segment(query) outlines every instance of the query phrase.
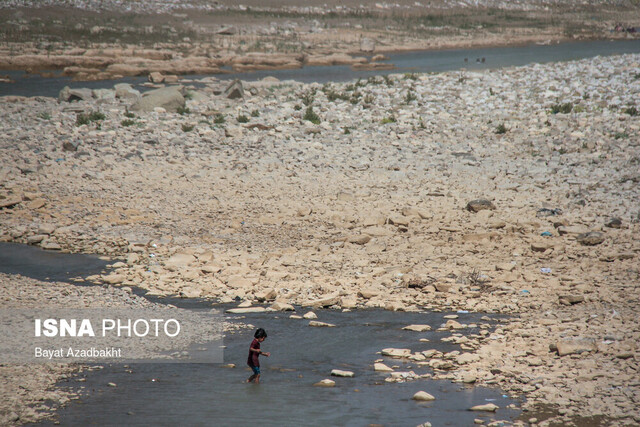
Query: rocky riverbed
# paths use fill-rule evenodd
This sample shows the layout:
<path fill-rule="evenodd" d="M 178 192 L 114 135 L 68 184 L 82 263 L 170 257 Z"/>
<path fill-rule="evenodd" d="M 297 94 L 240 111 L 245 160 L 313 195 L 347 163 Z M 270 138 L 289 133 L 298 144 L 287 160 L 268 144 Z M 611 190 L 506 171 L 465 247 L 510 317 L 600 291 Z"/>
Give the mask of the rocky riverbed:
<path fill-rule="evenodd" d="M 495 384 L 526 399 L 528 411 L 550 404 L 555 422 L 579 424 L 584 417 L 627 426 L 640 421 L 637 405 L 640 394 L 637 308 L 640 156 L 639 54 L 487 71 L 381 77 L 344 84 L 311 85 L 267 79 L 239 88 L 208 78 L 204 89 L 191 89 L 189 81 L 141 104 L 135 91 L 125 87 L 63 96 L 78 103 L 45 98 L 0 97 L 0 157 L 0 233 L 2 240 L 34 244 L 53 250 L 100 253 L 114 258 L 114 272 L 86 280 L 116 286 L 139 286 L 156 295 L 175 294 L 224 302 L 242 301 L 242 307 L 268 304 L 285 311 L 290 304 L 348 309 L 380 307 L 390 310 L 462 310 L 511 314 L 514 319 L 477 344 L 460 339 L 461 349 L 474 353 L 436 371 L 446 379 L 474 378 L 477 384 Z"/>

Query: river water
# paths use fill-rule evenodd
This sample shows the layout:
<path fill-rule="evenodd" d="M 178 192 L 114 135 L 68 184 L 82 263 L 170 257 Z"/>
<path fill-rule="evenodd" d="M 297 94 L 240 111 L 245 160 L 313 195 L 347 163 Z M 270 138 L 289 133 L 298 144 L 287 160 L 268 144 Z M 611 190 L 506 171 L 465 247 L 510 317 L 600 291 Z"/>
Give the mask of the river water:
<path fill-rule="evenodd" d="M 531 45 L 511 47 L 497 47 L 477 49 L 463 49 L 428 51 L 417 51 L 394 54 L 390 54 L 387 61 L 395 65 L 396 69 L 388 71 L 356 71 L 347 66 L 318 66 L 289 70 L 272 70 L 241 73 L 220 74 L 215 76 L 222 79 L 238 78 L 247 81 L 258 80 L 270 75 L 281 80 L 294 80 L 307 83 L 316 82 L 320 83 L 345 81 L 372 76 L 394 73 L 421 72 L 438 72 L 464 69 L 471 70 L 492 69 L 510 66 L 518 66 L 533 63 L 540 63 L 575 60 L 597 56 L 605 56 L 628 53 L 640 53 L 640 40 L 618 40 L 616 41 L 586 41 L 544 45 Z M 115 83 L 128 83 L 139 85 L 147 81 L 146 77 L 125 78 L 117 81 L 73 82 L 67 77 L 59 77 L 46 79 L 36 75 L 26 75 L 22 72 L 1 72 L 14 79 L 15 83 L 0 83 L 0 95 L 43 96 L 57 97 L 60 90 L 65 86 L 76 88 L 86 87 L 91 89 L 112 88 Z M 209 76 L 199 75 L 187 75 L 183 78 L 196 80 Z"/>
<path fill-rule="evenodd" d="M 242 426 L 256 423 L 269 426 L 365 426 L 372 424 L 391 426 L 414 426 L 429 421 L 435 426 L 473 425 L 474 418 L 489 420 L 512 420 L 519 415 L 519 410 L 506 408 L 514 401 L 497 389 L 470 386 L 448 381 L 420 380 L 399 384 L 384 383 L 385 374 L 374 372 L 372 366 L 382 348 L 391 347 L 410 348 L 414 351 L 436 348 L 442 351 L 453 351 L 457 346 L 440 342 L 440 338 L 450 334 L 445 332 L 420 333 L 402 330 L 403 326 L 412 323 L 427 323 L 435 328 L 444 322 L 442 313 L 398 313 L 376 310 L 346 312 L 322 310 L 316 312 L 321 320 L 336 324 L 336 328 L 316 328 L 308 326 L 308 321 L 288 318 L 286 314 L 253 314 L 245 318 L 235 315 L 228 320 L 246 322 L 266 329 L 269 335 L 261 348 L 272 353 L 270 358 L 261 357 L 262 380 L 260 385 L 242 383 L 251 374 L 245 364 L 253 330 L 226 335 L 225 363 L 234 363 L 237 368 L 227 368 L 223 365 L 191 364 L 165 364 L 111 365 L 88 374 L 85 382 L 62 384 L 75 389 L 82 385 L 89 393 L 57 413 L 61 425 L 189 425 Z M 387 366 L 399 365 L 398 371 L 413 371 L 417 374 L 429 373 L 431 369 L 384 357 Z M 472 406 L 491 402 L 501 407 L 495 414 L 467 411 Z M 412 395 L 421 389 L 435 396 L 435 402 L 419 403 L 411 400 Z M 352 378 L 329 377 L 332 369 L 351 370 L 356 375 Z M 335 388 L 320 388 L 312 385 L 325 378 L 332 378 L 337 382 Z M 478 314 L 465 314 L 460 316 L 463 323 L 480 321 Z M 431 342 L 418 342 L 419 338 L 429 338 Z M 108 382 L 114 382 L 118 387 L 107 387 Z"/>
<path fill-rule="evenodd" d="M 335 324 L 333 328 L 310 328 L 307 320 L 291 319 L 288 313 L 227 314 L 226 321 L 254 325 L 225 336 L 224 364 L 233 363 L 236 368 L 228 368 L 221 364 L 111 364 L 60 382 L 58 386 L 79 391 L 81 398 L 58 410 L 56 418 L 63 426 L 99 425 L 103 426 L 196 425 L 236 426 L 257 423 L 269 426 L 364 426 L 374 423 L 390 426 L 414 426 L 429 421 L 434 425 L 472 425 L 474 418 L 512 420 L 520 415 L 520 410 L 507 408 L 512 403 L 519 404 L 496 388 L 477 387 L 448 381 L 424 379 L 402 383 L 385 383 L 386 374 L 373 371 L 373 362 L 380 358 L 389 366 L 397 366 L 396 371 L 413 371 L 417 374 L 430 374 L 431 370 L 411 362 L 383 357 L 377 353 L 385 347 L 408 348 L 414 352 L 435 349 L 444 352 L 459 350 L 459 346 L 440 341 L 452 333 L 436 331 L 446 320 L 443 313 L 430 312 L 412 313 L 366 310 L 343 312 L 335 310 L 316 310 L 319 320 Z M 1 243 L 0 248 L 0 271 L 45 280 L 65 280 L 80 275 L 94 274 L 104 270 L 106 262 L 94 256 L 51 252 L 24 245 Z M 263 382 L 259 385 L 242 383 L 250 374 L 245 364 L 254 327 L 264 327 L 269 335 L 261 348 L 272 353 L 270 358 L 261 358 Z M 494 315 L 488 320 L 477 313 L 459 313 L 460 323 L 497 325 L 500 319 Z M 189 304 L 180 304 L 177 298 L 161 299 L 155 297 L 152 301 L 182 305 L 185 309 L 211 307 L 211 301 L 189 300 Z M 492 402 L 501 407 L 495 414 L 470 412 L 469 407 Z M 423 389 L 437 398 L 434 402 L 420 403 L 410 400 L 414 393 Z M 421 333 L 403 330 L 408 324 L 429 324 L 433 330 Z M 332 369 L 351 370 L 356 375 L 352 378 L 329 377 Z M 335 388 L 320 388 L 312 385 L 325 378 L 333 378 L 337 383 Z M 463 334 L 478 334 L 479 328 L 467 328 Z M 36 425 L 55 425 L 49 420 Z M 109 388 L 110 381 L 118 386 Z M 299 314 L 308 311 L 298 308 Z M 419 342 L 424 337 L 430 342 Z"/>

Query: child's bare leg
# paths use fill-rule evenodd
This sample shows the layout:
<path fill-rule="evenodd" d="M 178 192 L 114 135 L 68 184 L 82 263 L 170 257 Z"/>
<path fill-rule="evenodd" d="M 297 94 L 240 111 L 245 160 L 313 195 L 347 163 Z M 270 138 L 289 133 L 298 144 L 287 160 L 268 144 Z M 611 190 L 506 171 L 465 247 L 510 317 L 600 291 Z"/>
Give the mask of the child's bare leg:
<path fill-rule="evenodd" d="M 260 381 L 260 374 L 257 374 L 255 379 L 255 383 L 258 383 L 259 385 Z"/>
<path fill-rule="evenodd" d="M 254 375 L 251 375 L 247 381 L 247 383 L 249 383 L 253 381 L 256 377 L 256 374 L 252 374 Z"/>

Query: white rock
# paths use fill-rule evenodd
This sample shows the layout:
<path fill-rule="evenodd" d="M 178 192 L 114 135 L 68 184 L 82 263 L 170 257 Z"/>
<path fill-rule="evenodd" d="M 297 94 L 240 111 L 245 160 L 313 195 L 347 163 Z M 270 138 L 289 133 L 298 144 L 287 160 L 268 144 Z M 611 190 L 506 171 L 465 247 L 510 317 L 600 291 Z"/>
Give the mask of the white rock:
<path fill-rule="evenodd" d="M 393 372 L 394 370 L 388 366 L 383 363 L 374 363 L 374 371 L 381 372 Z"/>
<path fill-rule="evenodd" d="M 313 320 L 309 322 L 309 326 L 314 327 L 335 327 L 335 325 L 333 324 L 317 321 L 313 321 Z"/>
<path fill-rule="evenodd" d="M 331 376 L 344 377 L 354 377 L 354 373 L 351 371 L 341 370 L 337 369 L 333 369 L 331 372 Z"/>
<path fill-rule="evenodd" d="M 431 401 L 435 400 L 435 397 L 428 393 L 424 391 L 418 391 L 413 395 L 412 399 L 418 401 Z"/>
<path fill-rule="evenodd" d="M 429 331 L 432 329 L 431 326 L 424 324 L 412 324 L 401 328 L 404 330 L 408 330 L 412 331 L 421 332 Z"/>
<path fill-rule="evenodd" d="M 488 404 L 474 406 L 468 410 L 474 411 L 478 411 L 495 412 L 495 411 L 500 408 L 496 405 L 492 403 L 488 403 Z"/>
<path fill-rule="evenodd" d="M 237 308 L 227 309 L 226 312 L 229 313 L 237 314 L 250 313 L 258 313 L 265 312 L 267 308 L 261 307 L 248 307 L 246 308 Z"/>

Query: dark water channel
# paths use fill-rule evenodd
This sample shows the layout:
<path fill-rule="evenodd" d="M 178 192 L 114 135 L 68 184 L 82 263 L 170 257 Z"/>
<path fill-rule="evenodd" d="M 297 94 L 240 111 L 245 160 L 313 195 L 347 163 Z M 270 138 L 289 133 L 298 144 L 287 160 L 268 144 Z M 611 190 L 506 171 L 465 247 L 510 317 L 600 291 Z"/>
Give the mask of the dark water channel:
<path fill-rule="evenodd" d="M 103 370 L 88 371 L 58 384 L 81 392 L 81 398 L 58 410 L 56 420 L 67 426 L 99 425 L 104 426 L 170 425 L 195 426 L 237 426 L 257 423 L 270 426 L 364 426 L 374 423 L 390 426 L 413 426 L 429 421 L 434 425 L 473 425 L 474 418 L 512 420 L 521 414 L 519 410 L 506 408 L 511 403 L 520 404 L 503 395 L 500 390 L 459 384 L 448 381 L 419 380 L 402 383 L 385 383 L 386 374 L 373 372 L 373 362 L 381 357 L 388 366 L 397 366 L 396 371 L 413 371 L 417 374 L 431 373 L 430 369 L 411 362 L 383 357 L 376 353 L 386 347 L 409 348 L 415 352 L 434 348 L 444 352 L 459 350 L 458 346 L 439 341 L 451 333 L 434 331 L 445 322 L 444 313 L 409 313 L 368 310 L 351 311 L 317 310 L 319 320 L 335 324 L 334 328 L 310 328 L 307 320 L 289 318 L 289 313 L 261 313 L 242 315 L 227 315 L 227 321 L 264 327 L 270 335 L 261 348 L 272 353 L 271 358 L 261 358 L 263 382 L 259 385 L 242 383 L 250 374 L 245 365 L 253 329 L 243 329 L 225 336 L 224 363 L 234 363 L 237 368 L 228 368 L 220 364 L 159 364 L 105 365 Z M 80 275 L 94 274 L 104 269 L 107 263 L 93 256 L 56 253 L 22 245 L 2 243 L 0 247 L 0 271 L 40 279 L 63 280 Z M 495 414 L 469 412 L 468 407 L 491 402 L 501 407 Z M 459 313 L 461 323 L 486 323 L 481 314 Z M 420 333 L 402 330 L 404 326 L 415 323 L 432 325 L 433 331 Z M 433 402 L 419 403 L 410 399 L 420 389 L 437 397 Z M 354 378 L 329 377 L 332 369 L 350 370 L 356 374 Z M 320 388 L 312 385 L 325 378 L 336 380 L 335 388 Z M 191 299 L 186 308 L 212 307 L 210 302 Z M 477 334 L 480 329 L 470 328 L 464 333 Z M 37 425 L 53 425 L 54 421 L 46 421 Z M 163 300 L 175 304 L 177 298 Z M 419 338 L 427 338 L 431 342 L 420 342 Z M 118 387 L 108 387 L 109 382 L 115 383 Z M 497 316 L 490 323 L 498 322 Z"/>
<path fill-rule="evenodd" d="M 72 277 L 87 276 L 99 273 L 106 268 L 109 262 L 101 259 L 97 256 L 93 255 L 63 253 L 54 251 L 47 251 L 37 247 L 14 243 L 0 242 L 0 273 L 18 274 L 35 279 L 45 281 L 69 281 Z"/>
<path fill-rule="evenodd" d="M 510 47 L 498 47 L 474 49 L 459 49 L 428 51 L 417 51 L 393 54 L 389 54 L 387 62 L 394 64 L 396 69 L 388 71 L 357 71 L 348 66 L 315 66 L 289 70 L 271 70 L 240 73 L 220 74 L 215 76 L 221 79 L 239 78 L 246 81 L 258 80 L 270 75 L 281 80 L 295 80 L 307 83 L 316 82 L 320 83 L 345 81 L 392 73 L 421 72 L 439 72 L 463 69 L 471 70 L 492 69 L 510 66 L 518 66 L 533 63 L 542 63 L 575 60 L 599 56 L 605 56 L 628 53 L 640 53 L 640 40 L 617 40 L 615 41 L 584 41 L 545 45 L 530 45 Z M 60 90 L 65 86 L 76 88 L 112 88 L 115 83 L 128 83 L 139 85 L 147 81 L 146 77 L 125 78 L 117 81 L 74 82 L 68 77 L 44 78 L 37 75 L 30 75 L 17 71 L 4 72 L 0 74 L 6 74 L 16 81 L 12 83 L 0 83 L 0 95 L 45 96 L 57 97 Z M 184 79 L 200 79 L 208 76 L 200 75 L 185 75 Z M 143 86 L 139 90 L 147 90 Z M 196 87 L 203 85 L 195 83 Z"/>
<path fill-rule="evenodd" d="M 474 418 L 511 420 L 518 416 L 520 411 L 506 408 L 514 401 L 504 396 L 500 390 L 469 386 L 446 381 L 420 380 L 399 384 L 383 382 L 387 374 L 373 372 L 373 362 L 382 356 L 375 353 L 386 347 L 410 348 L 414 351 L 436 348 L 445 351 L 453 351 L 457 346 L 441 343 L 439 338 L 450 335 L 444 332 L 417 333 L 400 329 L 410 323 L 427 323 L 436 328 L 443 322 L 443 313 L 396 313 L 377 310 L 346 312 L 323 310 L 317 312 L 321 320 L 336 324 L 336 328 L 314 328 L 308 326 L 308 321 L 291 319 L 285 314 L 255 314 L 230 318 L 265 328 L 270 335 L 261 347 L 272 354 L 270 358 L 261 358 L 263 382 L 259 385 L 242 383 L 250 374 L 245 365 L 253 330 L 248 330 L 225 337 L 225 363 L 235 363 L 237 368 L 226 368 L 222 365 L 192 364 L 139 364 L 128 367 L 112 365 L 88 374 L 85 382 L 74 384 L 74 380 L 61 385 L 73 388 L 84 386 L 89 393 L 60 411 L 57 418 L 62 425 L 186 425 L 242 426 L 257 423 L 270 426 L 364 426 L 374 423 L 389 426 L 415 426 L 429 420 L 434 426 L 473 425 Z M 384 357 L 388 366 L 399 365 L 398 371 L 412 370 L 417 374 L 429 373 L 429 368 Z M 500 408 L 494 415 L 467 411 L 469 407 L 490 402 L 497 404 Z M 420 403 L 411 400 L 412 394 L 423 389 L 437 398 L 434 402 Z M 332 369 L 353 370 L 355 378 L 329 377 Z M 312 387 L 315 383 L 325 378 L 332 378 L 337 382 L 334 388 Z M 480 320 L 481 314 L 463 314 L 460 321 L 468 323 Z M 429 338 L 431 342 L 418 342 L 419 338 Z M 107 387 L 108 382 L 116 383 L 118 387 Z"/>

